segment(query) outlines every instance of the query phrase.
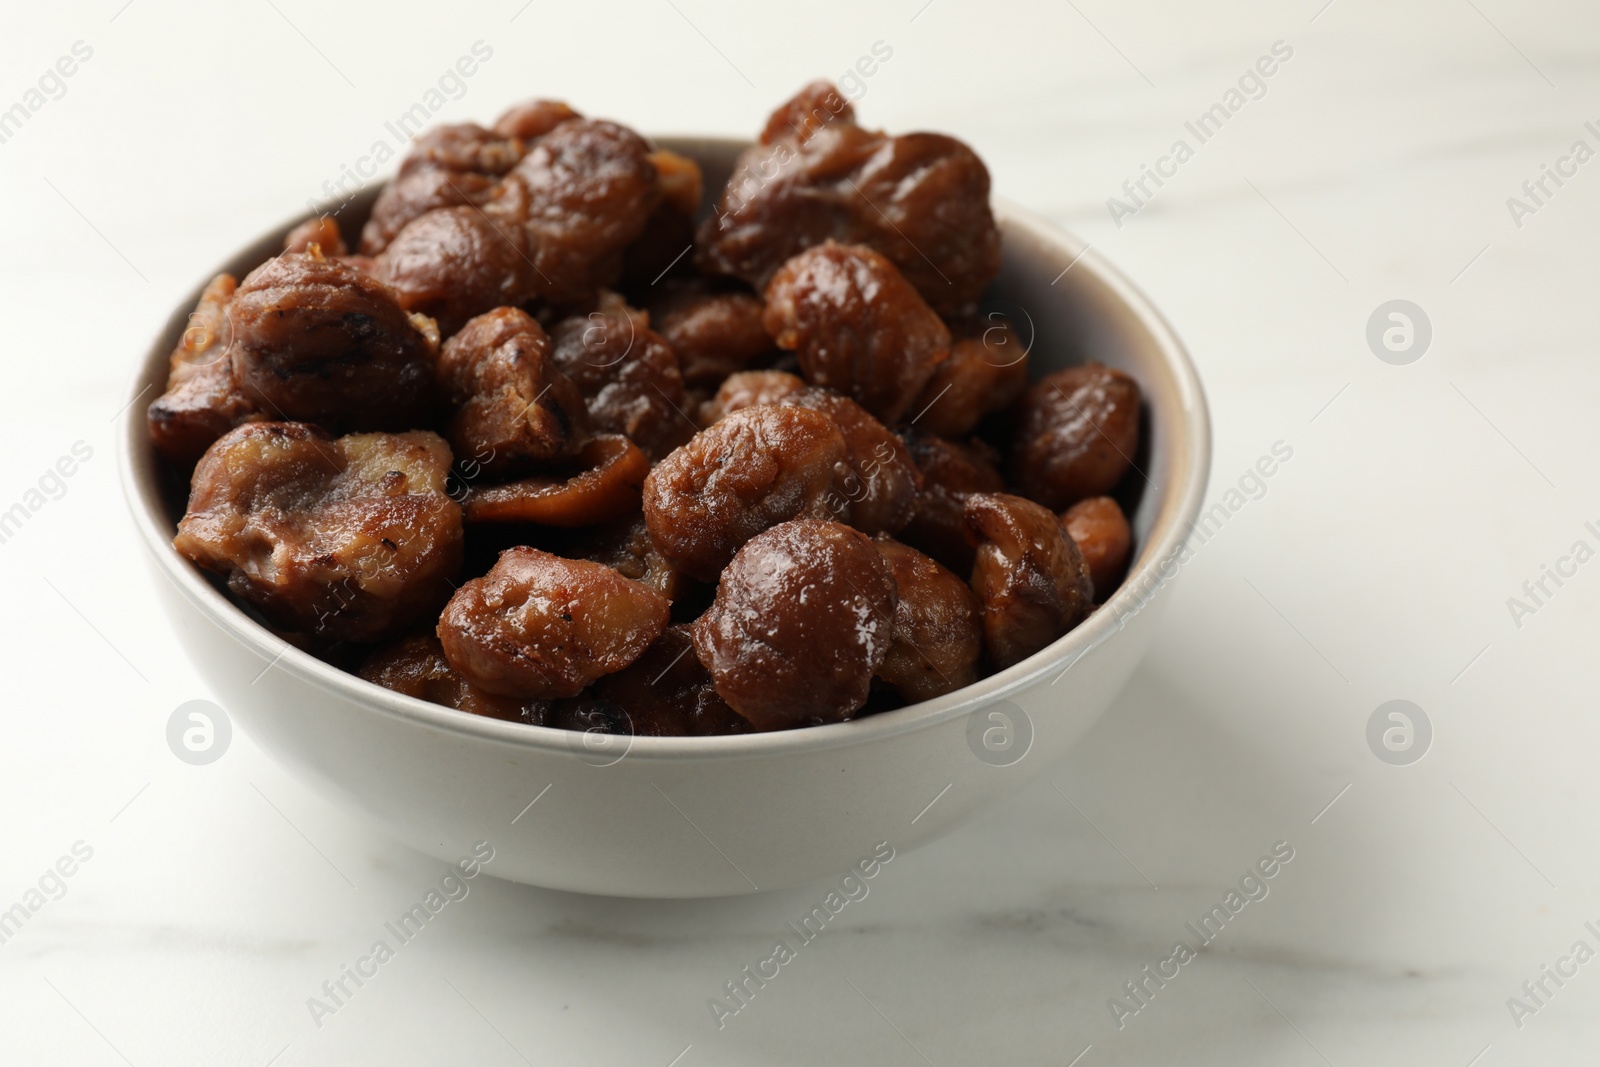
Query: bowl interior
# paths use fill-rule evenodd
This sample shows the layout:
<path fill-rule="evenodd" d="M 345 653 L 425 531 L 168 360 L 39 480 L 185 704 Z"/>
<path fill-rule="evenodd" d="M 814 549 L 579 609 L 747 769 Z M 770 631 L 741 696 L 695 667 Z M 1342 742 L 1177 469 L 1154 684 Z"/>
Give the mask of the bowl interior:
<path fill-rule="evenodd" d="M 635 738 L 629 757 L 730 756 L 790 747 L 828 747 L 866 740 L 944 720 L 1006 697 L 1045 673 L 1056 674 L 1108 639 L 1165 581 L 1203 500 L 1209 464 L 1210 426 L 1201 385 L 1181 342 L 1141 293 L 1079 240 L 1014 205 L 997 199 L 994 209 L 1003 233 L 1002 269 L 984 301 L 984 310 L 1010 317 L 1029 353 L 1032 378 L 1093 358 L 1133 375 L 1145 393 L 1144 436 L 1134 467 L 1117 491 L 1135 533 L 1135 557 L 1122 586 L 1090 619 L 1033 657 L 945 697 L 845 723 L 771 733 L 698 738 Z M 183 514 L 188 485 L 155 455 L 145 428 L 145 408 L 165 387 L 168 360 L 207 281 L 222 271 L 239 278 L 280 251 L 287 232 L 313 214 L 303 213 L 275 228 L 207 274 L 178 305 L 149 348 L 130 390 L 133 398 L 124 419 L 122 466 L 124 485 L 136 525 L 159 569 L 202 612 L 269 663 L 379 710 L 450 730 L 542 748 L 563 747 L 565 731 L 482 718 L 385 690 L 291 647 L 264 628 L 170 547 L 176 524 Z M 704 170 L 709 205 L 747 143 L 727 138 L 657 137 L 656 144 L 694 158 Z M 358 234 L 383 183 L 379 182 L 321 206 L 318 213 L 335 213 L 348 240 Z"/>

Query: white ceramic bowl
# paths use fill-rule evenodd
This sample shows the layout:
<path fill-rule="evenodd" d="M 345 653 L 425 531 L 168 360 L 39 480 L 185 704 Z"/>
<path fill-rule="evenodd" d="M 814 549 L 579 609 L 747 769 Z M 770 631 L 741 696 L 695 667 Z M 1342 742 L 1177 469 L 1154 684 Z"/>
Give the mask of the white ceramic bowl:
<path fill-rule="evenodd" d="M 1202 503 L 1209 466 L 1209 422 L 1201 385 L 1180 341 L 1142 294 L 1082 243 L 1021 209 L 996 202 L 1005 251 L 990 303 L 1032 334 L 1031 365 L 1035 377 L 1093 357 L 1138 379 L 1146 397 L 1146 446 L 1138 461 L 1148 481 L 1133 512 L 1136 559 L 1121 590 L 1085 623 L 1035 656 L 946 697 L 851 722 L 775 733 L 701 738 L 608 738 L 481 718 L 385 690 L 290 647 L 249 618 L 170 546 L 181 505 L 148 444 L 144 406 L 164 388 L 167 360 L 200 293 L 183 300 L 147 353 L 124 424 L 123 482 L 173 632 L 230 715 L 260 744 L 311 786 L 375 820 L 387 833 L 447 863 L 486 839 L 496 848 L 491 874 L 521 882 L 586 893 L 642 897 L 717 896 L 781 887 L 843 872 L 883 841 L 901 852 L 945 833 L 1048 769 L 1102 714 L 1145 652 L 1183 541 Z M 658 143 L 698 159 L 710 190 L 721 188 L 740 142 L 664 137 Z M 304 216 L 276 229 L 218 268 L 240 277 L 280 249 L 284 234 Z M 347 233 L 364 218 L 379 187 L 373 185 L 340 213 Z"/>

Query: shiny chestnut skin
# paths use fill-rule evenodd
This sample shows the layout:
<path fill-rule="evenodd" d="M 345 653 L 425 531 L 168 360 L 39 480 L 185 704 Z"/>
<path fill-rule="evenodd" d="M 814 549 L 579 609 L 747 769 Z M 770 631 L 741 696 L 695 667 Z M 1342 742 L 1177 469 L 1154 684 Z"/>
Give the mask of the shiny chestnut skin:
<path fill-rule="evenodd" d="M 476 462 L 475 470 L 492 479 L 514 477 L 574 456 L 589 438 L 588 410 L 575 384 L 554 364 L 549 337 L 535 319 L 520 309 L 503 307 L 473 318 L 443 346 L 437 365 L 439 383 L 452 412 L 447 433 L 456 456 Z"/>
<path fill-rule="evenodd" d="M 787 396 L 809 388 L 804 380 L 796 375 L 777 370 L 754 370 L 734 373 L 724 380 L 713 397 L 700 406 L 699 417 L 702 426 L 710 426 L 728 413 L 742 408 L 765 404 L 778 404 Z"/>
<path fill-rule="evenodd" d="M 804 385 L 802 380 L 780 371 L 746 372 L 730 377 L 711 404 L 722 414 L 760 403 L 802 407 L 824 413 L 833 418 L 846 442 L 846 469 L 838 475 L 827 502 L 831 517 L 870 534 L 897 531 L 910 521 L 923 480 L 903 442 L 858 404 L 838 392 Z"/>
<path fill-rule="evenodd" d="M 649 303 L 650 322 L 677 354 L 684 384 L 689 388 L 715 389 L 731 375 L 743 370 L 754 360 L 772 351 L 773 344 L 763 325 L 763 301 L 751 292 L 715 287 L 702 281 L 671 285 Z"/>
<path fill-rule="evenodd" d="M 826 414 L 804 408 L 764 405 L 732 412 L 657 464 L 644 481 L 643 505 L 645 521 L 657 550 L 682 571 L 701 581 L 713 582 L 743 544 L 767 528 L 796 517 L 828 517 L 831 487 L 846 470 L 847 445 L 836 422 Z"/>
<path fill-rule="evenodd" d="M 1056 515 L 1029 500 L 1008 494 L 972 494 L 965 502 L 965 518 L 978 549 L 970 583 L 981 602 L 985 641 L 990 660 L 996 669 L 1006 668 L 1038 652 L 1081 622 L 1093 608 L 1093 588 L 1083 557 Z"/>
<path fill-rule="evenodd" d="M 1081 500 L 1061 514 L 1060 519 L 1069 536 L 1079 548 L 1090 574 L 1096 601 L 1103 602 L 1115 591 L 1126 569 L 1131 549 L 1132 535 L 1128 521 L 1121 508 L 1113 498 L 1101 496 Z"/>
<path fill-rule="evenodd" d="M 976 682 L 984 644 L 978 599 L 966 582 L 931 558 L 881 533 L 874 540 L 875 547 L 890 565 L 896 584 L 898 600 L 890 649 L 877 674 L 910 702 L 928 700 Z"/>
<path fill-rule="evenodd" d="M 500 178 L 514 166 L 526 151 L 521 139 L 468 123 L 433 127 L 415 138 L 394 179 L 380 193 L 362 233 L 359 252 L 368 256 L 378 256 L 408 223 L 437 208 L 484 204 L 496 195 Z"/>
<path fill-rule="evenodd" d="M 831 84 L 812 83 L 772 114 L 759 145 L 742 153 L 711 217 L 704 222 L 697 239 L 697 260 L 708 273 L 732 275 L 760 289 L 787 258 L 827 240 L 868 245 L 890 258 L 940 314 L 954 315 L 970 311 L 999 269 L 999 233 L 989 205 L 990 176 L 980 158 L 964 143 L 941 134 L 917 133 L 895 137 L 860 128 L 850 105 Z"/>
<path fill-rule="evenodd" d="M 648 142 L 628 128 L 608 121 L 576 119 L 561 123 L 540 139 L 505 179 L 526 189 L 527 209 L 524 219 L 534 270 L 532 281 L 537 296 L 556 304 L 579 302 L 615 280 L 621 271 L 623 251 L 642 231 L 663 195 Z"/>
<path fill-rule="evenodd" d="M 564 102 L 537 98 L 514 104 L 499 116 L 492 127 L 493 132 L 503 138 L 520 140 L 525 144 L 531 144 L 564 122 L 583 117 Z"/>
<path fill-rule="evenodd" d="M 781 397 L 779 405 L 808 408 L 829 415 L 839 427 L 846 444 L 847 473 L 837 479 L 829 503 L 833 517 L 867 533 L 893 533 L 904 527 L 913 516 L 922 479 L 902 440 L 853 400 L 831 390 L 810 387 Z"/>
<path fill-rule="evenodd" d="M 1138 449 L 1140 429 L 1140 389 L 1130 376 L 1093 361 L 1047 375 L 1029 388 L 1020 405 L 1008 465 L 1010 479 L 1023 495 L 1057 512 L 1084 498 L 1109 493 L 1127 472 Z"/>
<path fill-rule="evenodd" d="M 913 424 L 922 431 L 957 440 L 971 434 L 986 416 L 1010 407 L 1027 389 L 1028 353 L 1009 322 L 1001 316 L 992 314 L 984 318 L 969 318 L 950 325 L 953 339 L 949 358 L 938 366 L 911 408 Z"/>
<path fill-rule="evenodd" d="M 892 568 L 865 534 L 838 523 L 800 518 L 774 526 L 746 543 L 721 575 L 714 604 L 693 624 L 694 648 L 724 700 L 761 731 L 851 718 L 866 703 L 873 675 L 880 669 L 892 643 L 897 596 Z"/>
<path fill-rule="evenodd" d="M 252 271 L 239 286 L 227 308 L 233 383 L 266 413 L 283 420 L 313 422 L 335 431 L 404 430 L 428 424 L 433 409 L 434 367 L 439 339 L 431 321 L 406 313 L 396 290 L 348 265 L 311 254 L 283 254 Z"/>
<path fill-rule="evenodd" d="M 147 423 L 155 449 L 169 460 L 181 466 L 192 466 L 215 440 L 239 423 L 266 419 L 259 407 L 233 380 L 231 344 L 232 335 L 226 310 L 237 288 L 233 276 L 223 274 L 210 281 L 170 358 L 167 388 L 147 409 Z"/>
<path fill-rule="evenodd" d="M 784 263 L 766 287 L 764 324 L 780 348 L 796 352 L 802 375 L 813 385 L 829 387 L 849 396 L 885 423 L 899 422 L 949 353 L 951 339 L 947 327 L 886 258 L 869 248 L 828 242 L 803 252 Z"/>
<path fill-rule="evenodd" d="M 407 224 L 375 259 L 376 276 L 397 291 L 402 308 L 435 318 L 442 336 L 451 337 L 471 318 L 500 307 L 520 304 L 532 291 L 533 266 L 527 250 L 524 230 L 514 225 L 501 225 L 476 206 L 434 209 Z"/>
<path fill-rule="evenodd" d="M 578 696 L 591 683 L 634 662 L 668 625 L 669 605 L 657 592 L 597 562 L 566 559 L 529 547 L 508 548 L 485 576 L 463 583 L 440 614 L 437 632 L 448 660 L 467 681 L 492 693 L 522 699 L 549 699 Z"/>
<path fill-rule="evenodd" d="M 315 245 L 322 255 L 330 257 L 343 257 L 348 251 L 336 221 L 332 216 L 323 215 L 303 222 L 292 229 L 285 239 L 284 251 L 290 253 L 307 253 Z"/>
<path fill-rule="evenodd" d="M 331 640 L 376 641 L 430 618 L 447 598 L 462 562 L 462 512 L 444 489 L 451 456 L 446 442 L 432 433 L 358 434 L 336 439 L 317 427 L 295 423 L 257 422 L 235 428 L 212 445 L 195 468 L 187 512 L 178 527 L 174 548 L 200 566 L 224 576 L 231 592 L 281 627 Z"/>
<path fill-rule="evenodd" d="M 552 359 L 585 396 L 591 421 L 597 430 L 627 435 L 655 460 L 689 439 L 697 428 L 685 409 L 687 402 L 676 354 L 663 338 L 649 327 L 649 317 L 613 293 L 605 292 L 591 312 L 566 317 L 552 327 Z"/>

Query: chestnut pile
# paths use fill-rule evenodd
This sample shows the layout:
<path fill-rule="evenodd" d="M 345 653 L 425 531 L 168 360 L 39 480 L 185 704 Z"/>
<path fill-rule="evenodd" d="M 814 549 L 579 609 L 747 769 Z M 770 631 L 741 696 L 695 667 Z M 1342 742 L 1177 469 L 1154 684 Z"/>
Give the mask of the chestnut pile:
<path fill-rule="evenodd" d="M 832 85 L 818 81 L 778 108 L 705 214 L 700 167 L 621 126 L 542 99 L 514 107 L 491 126 L 445 125 L 418 137 L 355 240 L 330 216 L 294 228 L 281 253 L 239 280 L 224 274 L 208 285 L 173 355 L 166 390 L 147 410 L 153 447 L 190 485 L 174 545 L 275 633 L 382 686 L 472 713 L 538 725 L 646 735 L 714 735 L 830 723 L 942 695 L 1032 656 L 1078 624 L 1118 586 L 1131 550 L 1124 508 L 1141 433 L 1140 388 L 1127 375 L 1091 361 L 1029 382 L 1027 349 L 1009 321 L 979 305 L 1001 262 L 986 167 L 967 145 L 945 135 L 870 131 Z"/>

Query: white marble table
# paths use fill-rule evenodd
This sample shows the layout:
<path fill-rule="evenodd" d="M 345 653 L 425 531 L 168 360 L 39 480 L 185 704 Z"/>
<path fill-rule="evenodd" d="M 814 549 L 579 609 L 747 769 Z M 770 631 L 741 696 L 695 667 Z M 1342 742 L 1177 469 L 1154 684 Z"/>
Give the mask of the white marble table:
<path fill-rule="evenodd" d="M 102 3 L 9 10 L 0 43 L 2 109 L 82 40 L 92 53 L 0 148 L 0 302 L 6 328 L 0 510 L 23 501 L 30 516 L 0 547 L 6 694 L 0 761 L 0 909 L 43 884 L 39 910 L 0 947 L 0 1062 L 23 1064 L 940 1064 L 1584 1064 L 1600 1057 L 1600 963 L 1571 957 L 1575 941 L 1600 950 L 1600 731 L 1595 713 L 1600 563 L 1559 563 L 1600 521 L 1594 297 L 1600 164 L 1570 159 L 1575 140 L 1600 150 L 1598 18 L 1584 4 L 1457 0 L 1404 6 L 1352 0 L 1210 4 L 826 3 L 785 13 L 705 0 L 630 3 L 601 10 L 504 0 L 460 10 L 428 5 Z M 287 778 L 242 736 L 211 766 L 180 764 L 162 737 L 171 710 L 206 694 L 163 630 L 115 486 L 112 424 L 134 356 L 203 269 L 335 181 L 478 40 L 493 51 L 439 118 L 486 117 L 524 94 L 556 95 L 650 131 L 752 132 L 769 106 L 810 76 L 842 73 L 881 40 L 891 49 L 858 107 L 870 123 L 949 129 L 979 147 L 1001 192 L 1082 233 L 1150 292 L 1195 351 L 1217 424 L 1214 500 L 1281 441 L 1294 453 L 1187 566 L 1157 646 L 1101 726 L 1046 780 L 985 819 L 887 867 L 870 891 L 719 1031 L 706 1002 L 817 900 L 818 887 L 725 901 L 657 903 L 586 899 L 482 879 L 328 1016 L 306 1008 L 440 872 Z M 1294 854 L 1193 961 L 1160 963 L 1277 841 Z M 1365 738 L 1369 716 L 1390 699 L 1414 701 L 1433 726 L 1427 756 L 1404 767 L 1379 760 Z M 1395 298 L 1424 308 L 1433 337 L 1420 361 L 1391 366 L 1368 348 L 1368 316 Z M 1281 41 L 1293 54 L 1203 142 L 1187 129 Z M 1170 174 L 1134 214 L 1107 209 L 1145 163 Z M 1558 563 L 1570 574 L 1517 615 L 1507 603 Z M 1177 971 L 1140 1006 L 1123 989 L 1147 967 Z M 70 478 L 45 476 L 80 441 Z M 1162 162 L 1182 137 L 1193 156 Z"/>

